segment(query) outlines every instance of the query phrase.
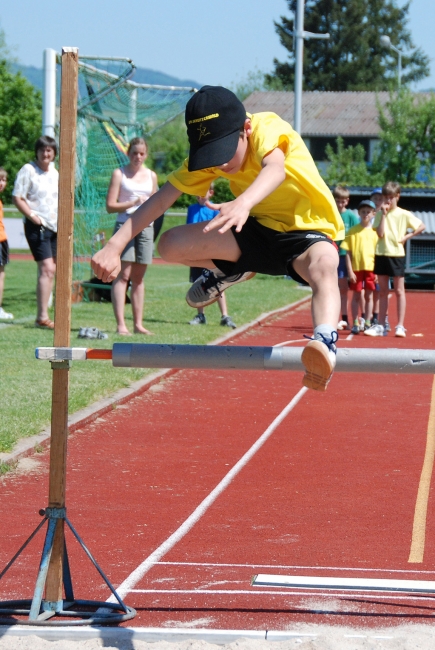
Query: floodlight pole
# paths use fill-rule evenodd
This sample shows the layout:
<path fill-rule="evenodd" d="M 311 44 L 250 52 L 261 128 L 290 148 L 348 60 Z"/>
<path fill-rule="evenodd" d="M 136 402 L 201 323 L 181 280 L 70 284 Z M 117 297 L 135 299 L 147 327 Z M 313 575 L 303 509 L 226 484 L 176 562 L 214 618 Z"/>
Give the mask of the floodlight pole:
<path fill-rule="evenodd" d="M 43 135 L 47 135 L 54 138 L 55 134 L 56 112 L 56 58 L 57 54 L 54 49 L 49 48 L 44 50 L 43 55 L 43 98 L 42 121 L 42 131 Z"/>
<path fill-rule="evenodd" d="M 295 49 L 295 75 L 294 98 L 294 121 L 293 128 L 301 135 L 302 94 L 303 80 L 303 44 L 305 39 L 330 39 L 329 33 L 321 34 L 308 32 L 304 31 L 304 8 L 305 0 L 297 0 L 296 17 L 296 29 L 292 34 L 294 39 Z"/>

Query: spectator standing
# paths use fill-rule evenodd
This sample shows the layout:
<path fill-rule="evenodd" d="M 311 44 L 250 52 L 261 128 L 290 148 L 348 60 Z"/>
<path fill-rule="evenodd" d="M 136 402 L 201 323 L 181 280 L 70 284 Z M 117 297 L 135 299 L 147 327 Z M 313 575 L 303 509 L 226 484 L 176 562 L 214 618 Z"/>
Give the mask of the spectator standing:
<path fill-rule="evenodd" d="M 5 268 L 9 261 L 9 248 L 3 220 L 3 204 L 0 199 L 0 320 L 13 320 L 14 317 L 12 313 L 5 311 L 2 306 L 3 294 L 4 290 Z M 0 167 L 0 194 L 5 190 L 7 183 L 7 171 Z"/>
<path fill-rule="evenodd" d="M 145 295 L 144 278 L 148 265 L 152 263 L 154 238 L 153 222 L 152 222 L 128 243 L 121 255 L 121 271 L 112 284 L 112 303 L 117 324 L 117 333 L 123 335 L 131 335 L 125 323 L 125 297 L 129 282 L 131 282 L 131 301 L 134 325 L 134 333 L 149 335 L 152 333 L 142 325 Z M 115 234 L 141 204 L 146 201 L 158 190 L 156 173 L 143 165 L 148 156 L 148 146 L 143 138 L 137 137 L 131 140 L 127 152 L 130 161 L 126 166 L 117 169 L 113 172 L 106 199 L 107 213 L 118 213 L 114 231 Z"/>
<path fill-rule="evenodd" d="M 397 206 L 400 198 L 400 185 L 396 182 L 389 181 L 382 187 L 383 202 L 380 212 L 377 213 L 373 226 L 376 230 L 379 237 L 376 249 L 374 272 L 377 274 L 380 288 L 380 306 L 379 319 L 380 323 L 369 328 L 364 333 L 369 336 L 382 336 L 386 334 L 385 322 L 388 306 L 389 281 L 392 276 L 397 303 L 397 324 L 395 328 L 395 337 L 406 337 L 406 331 L 404 324 L 406 305 L 405 284 L 404 280 L 405 272 L 405 250 L 404 245 L 406 241 L 424 231 L 425 225 L 412 213 Z"/>
<path fill-rule="evenodd" d="M 42 136 L 35 142 L 35 161 L 25 164 L 18 173 L 14 184 L 13 195 L 14 203 L 24 217 L 24 232 L 32 254 L 38 266 L 38 273 L 36 294 L 37 300 L 37 315 L 34 326 L 46 329 L 54 329 L 54 323 L 49 317 L 48 310 L 56 269 L 58 206 L 58 182 L 59 176 L 54 164 L 54 160 L 57 154 L 57 146 L 55 140 L 49 136 Z"/>
<path fill-rule="evenodd" d="M 358 309 L 362 302 L 361 294 L 364 289 L 365 327 L 370 328 L 373 308 L 373 294 L 376 284 L 376 278 L 374 271 L 375 252 L 378 236 L 372 225 L 375 214 L 375 203 L 369 200 L 363 200 L 358 207 L 360 223 L 350 228 L 341 246 L 346 252 L 346 260 L 348 275 L 350 282 L 350 289 L 353 293 L 351 304 L 353 324 L 351 334 L 359 334 L 361 328 L 358 316 Z"/>
<path fill-rule="evenodd" d="M 373 295 L 373 309 L 372 324 L 378 324 L 379 320 L 379 312 L 380 290 L 379 284 L 380 283 L 376 282 L 376 287 L 375 291 Z M 370 200 L 375 204 L 376 208 L 376 212 L 380 211 L 383 203 L 382 187 L 378 187 L 373 190 L 370 196 Z M 385 319 L 385 323 L 384 327 L 387 332 L 391 330 L 388 319 L 388 310 Z"/>
<path fill-rule="evenodd" d="M 336 329 L 341 330 L 347 329 L 349 321 L 348 316 L 348 284 L 349 280 L 346 262 L 346 252 L 341 245 L 342 242 L 337 242 L 339 249 L 338 284 L 340 293 L 341 311 L 341 318 Z M 347 209 L 350 198 L 350 193 L 348 189 L 338 184 L 333 191 L 333 195 L 345 227 L 346 234 L 351 228 L 359 223 L 359 217 L 351 210 Z"/>
<path fill-rule="evenodd" d="M 219 211 L 207 207 L 206 202 L 210 200 L 214 193 L 213 182 L 204 197 L 197 196 L 197 203 L 189 206 L 187 214 L 187 224 L 200 223 L 198 222 L 209 221 L 219 214 Z M 217 300 L 221 315 L 220 325 L 235 329 L 237 326 L 228 314 L 226 299 L 224 291 L 218 296 Z M 188 323 L 191 325 L 201 325 L 206 324 L 206 319 L 203 307 L 198 307 L 196 316 Z M 189 279 L 192 284 L 201 277 L 205 270 L 201 267 L 190 267 Z"/>

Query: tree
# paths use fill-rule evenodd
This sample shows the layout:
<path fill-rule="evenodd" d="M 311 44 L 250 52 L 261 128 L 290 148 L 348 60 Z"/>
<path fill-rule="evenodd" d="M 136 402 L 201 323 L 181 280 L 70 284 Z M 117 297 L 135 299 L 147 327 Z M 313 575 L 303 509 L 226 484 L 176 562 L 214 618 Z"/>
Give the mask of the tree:
<path fill-rule="evenodd" d="M 364 148 L 361 144 L 345 147 L 342 137 L 338 137 L 337 142 L 336 151 L 328 144 L 325 150 L 329 163 L 323 176 L 326 182 L 330 185 L 335 185 L 339 184 L 353 186 L 363 186 L 371 184 L 370 175 L 365 160 L 365 152 Z"/>
<path fill-rule="evenodd" d="M 395 88 L 397 83 L 397 57 L 395 53 L 384 48 L 380 42 L 380 34 L 389 35 L 393 45 L 403 51 L 411 50 L 414 46 L 407 26 L 409 2 L 402 7 L 398 7 L 395 0 L 307 0 L 305 7 L 304 30 L 316 33 L 330 33 L 330 40 L 306 40 L 304 48 L 304 90 L 330 91 L 385 90 Z M 282 45 L 289 51 L 288 62 L 274 60 L 275 72 L 265 77 L 268 83 L 277 77 L 286 89 L 292 90 L 294 86 L 294 57 L 292 32 L 295 27 L 295 16 L 297 0 L 286 0 L 294 18 L 281 17 L 281 23 L 274 23 Z M 402 59 L 403 75 L 401 80 L 404 84 L 421 80 L 429 75 L 429 57 L 420 48 Z"/>
<path fill-rule="evenodd" d="M 406 89 L 402 89 L 400 93 L 391 95 L 389 102 L 383 107 L 379 105 L 380 142 L 378 146 L 373 164 L 373 169 L 384 175 L 385 180 L 393 180 L 403 184 L 418 182 L 433 183 L 433 170 L 435 163 L 435 94 L 415 94 Z"/>
<path fill-rule="evenodd" d="M 42 121 L 41 113 L 42 109 L 42 102 L 41 95 L 20 73 L 16 74 L 11 73 L 7 62 L 4 60 L 0 62 L 0 165 L 5 168 L 9 175 L 9 182 L 4 195 L 4 202 L 10 202 L 14 179 L 19 169 L 26 163 L 34 158 L 34 145 L 37 139 L 41 135 Z"/>

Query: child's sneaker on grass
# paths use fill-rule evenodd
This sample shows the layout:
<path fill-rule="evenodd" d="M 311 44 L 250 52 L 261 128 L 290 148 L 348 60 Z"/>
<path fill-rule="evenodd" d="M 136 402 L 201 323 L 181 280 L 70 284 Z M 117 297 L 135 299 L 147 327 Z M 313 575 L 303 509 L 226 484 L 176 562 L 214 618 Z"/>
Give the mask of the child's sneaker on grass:
<path fill-rule="evenodd" d="M 319 334 L 319 338 L 311 339 L 305 347 L 302 353 L 301 359 L 306 371 L 302 382 L 305 387 L 320 391 L 325 391 L 334 370 L 336 363 L 336 342 L 338 338 L 337 332 L 333 331 L 330 337 Z"/>
<path fill-rule="evenodd" d="M 193 319 L 188 323 L 191 325 L 205 325 L 206 323 L 206 318 L 204 314 L 202 313 L 197 313 Z"/>
<path fill-rule="evenodd" d="M 343 320 L 340 320 L 337 326 L 337 330 L 341 331 L 344 330 L 348 329 L 348 325 L 347 321 Z"/>
<path fill-rule="evenodd" d="M 227 315 L 228 316 L 222 316 L 220 321 L 220 325 L 223 326 L 229 327 L 236 330 L 237 326 L 231 318 L 231 317 Z"/>
<path fill-rule="evenodd" d="M 397 325 L 395 328 L 395 335 L 396 337 L 405 338 L 406 336 L 406 329 L 401 325 Z"/>
<path fill-rule="evenodd" d="M 227 276 L 219 271 L 214 272 L 207 270 L 192 285 L 186 295 L 186 301 L 190 306 L 195 308 L 208 306 L 217 300 L 227 288 L 255 277 L 255 273 L 251 272 L 240 273 L 231 276 Z"/>
<path fill-rule="evenodd" d="M 14 318 L 13 314 L 5 311 L 2 306 L 1 308 L 0 306 L 0 320 L 13 320 Z"/>
<path fill-rule="evenodd" d="M 382 325 L 378 324 L 374 325 L 373 325 L 364 331 L 364 334 L 367 336 L 376 337 L 385 335 L 384 328 Z"/>

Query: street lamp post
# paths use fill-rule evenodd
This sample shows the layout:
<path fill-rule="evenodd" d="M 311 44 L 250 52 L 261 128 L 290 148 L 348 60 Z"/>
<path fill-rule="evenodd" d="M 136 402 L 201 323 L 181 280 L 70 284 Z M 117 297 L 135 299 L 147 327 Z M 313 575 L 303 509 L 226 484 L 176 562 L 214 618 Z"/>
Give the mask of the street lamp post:
<path fill-rule="evenodd" d="M 398 91 L 401 87 L 402 67 L 402 55 L 405 54 L 393 45 L 389 36 L 387 35 L 381 35 L 380 38 L 381 45 L 387 49 L 391 49 L 398 54 Z M 410 49 L 410 53 L 414 52 L 416 48 L 415 48 L 411 50 Z"/>
<path fill-rule="evenodd" d="M 293 127 L 300 135 L 301 131 L 302 97 L 303 73 L 303 44 L 305 39 L 330 39 L 329 33 L 321 34 L 304 31 L 304 8 L 305 0 L 297 0 L 296 17 L 296 30 L 291 33 L 294 39 L 295 47 L 295 75 L 294 98 L 294 122 Z"/>

